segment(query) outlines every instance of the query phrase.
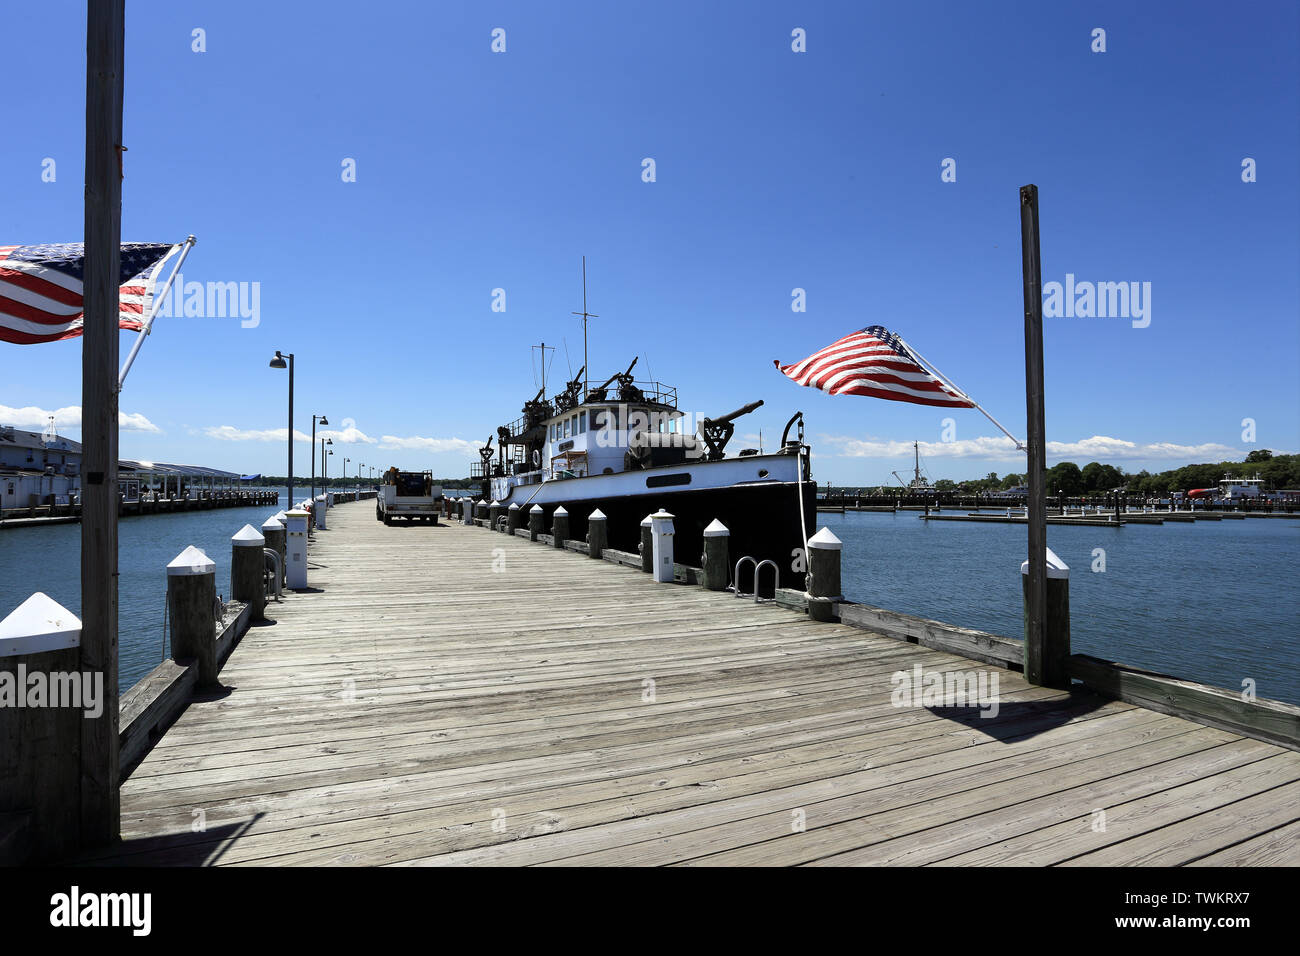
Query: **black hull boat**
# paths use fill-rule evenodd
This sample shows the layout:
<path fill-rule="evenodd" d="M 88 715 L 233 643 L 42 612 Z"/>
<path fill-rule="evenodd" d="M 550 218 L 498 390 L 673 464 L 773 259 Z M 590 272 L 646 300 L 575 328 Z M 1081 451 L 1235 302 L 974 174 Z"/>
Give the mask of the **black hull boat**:
<path fill-rule="evenodd" d="M 745 557 L 776 564 L 780 587 L 805 588 L 806 540 L 815 532 L 816 500 L 801 413 L 791 417 L 775 453 L 746 448 L 733 457 L 724 452 L 736 419 L 763 404 L 760 400 L 719 418 L 703 418 L 697 423 L 677 408 L 676 390 L 658 383 L 633 382 L 634 363 L 597 388 L 586 388 L 580 374 L 559 395 L 547 400 L 544 387 L 523 409 L 523 417 L 497 429 L 495 450 L 490 439 L 480 451 L 482 461 L 470 478 L 478 488 L 475 499 L 500 514 L 515 509 L 517 526 L 527 528 L 533 508 L 541 508 L 544 529 L 550 530 L 555 511 L 562 506 L 569 516 L 569 538 L 585 541 L 589 516 L 597 509 L 607 518 L 608 548 L 638 554 L 643 520 L 661 510 L 672 514 L 674 563 L 700 567 L 705 527 L 718 520 L 729 530 L 730 565 Z M 745 564 L 739 584 L 742 592 L 753 592 L 753 565 Z M 761 593 L 771 595 L 773 573 L 763 570 Z"/>

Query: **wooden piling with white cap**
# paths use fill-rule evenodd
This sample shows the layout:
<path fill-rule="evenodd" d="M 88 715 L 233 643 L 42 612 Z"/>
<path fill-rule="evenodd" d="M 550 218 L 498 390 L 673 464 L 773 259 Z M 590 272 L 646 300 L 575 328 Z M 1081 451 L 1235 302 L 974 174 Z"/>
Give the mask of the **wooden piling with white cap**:
<path fill-rule="evenodd" d="M 258 530 L 247 524 L 232 537 L 231 590 L 232 599 L 249 604 L 251 621 L 260 621 L 265 619 L 266 588 L 264 583 L 266 558 L 264 552 L 266 540 Z"/>
<path fill-rule="evenodd" d="M 261 526 L 261 531 L 266 543 L 266 547 L 276 550 L 280 557 L 279 563 L 281 579 L 280 583 L 282 587 L 286 584 L 285 576 L 286 570 L 285 566 L 286 548 L 285 525 L 281 514 L 267 519 Z"/>
<path fill-rule="evenodd" d="M 1035 642 L 1028 640 L 1030 589 L 1029 560 L 1021 563 L 1022 587 L 1026 622 L 1025 669 L 1041 675 L 1044 686 L 1066 689 L 1070 686 L 1070 653 L 1069 566 L 1046 546 L 1046 593 L 1041 648 Z"/>
<path fill-rule="evenodd" d="M 835 619 L 835 605 L 843 599 L 841 588 L 841 562 L 842 542 L 828 528 L 824 527 L 808 541 L 808 613 L 810 618 L 817 621 L 827 622 Z"/>
<path fill-rule="evenodd" d="M 217 684 L 217 668 L 215 634 L 216 620 L 214 610 L 216 600 L 215 563 L 199 548 L 189 545 L 167 565 L 167 594 L 173 659 L 179 662 L 190 658 L 198 663 L 198 683 L 203 687 Z"/>
<path fill-rule="evenodd" d="M 608 542 L 607 516 L 599 509 L 594 509 L 588 517 L 588 532 L 587 536 L 588 550 L 588 557 L 595 559 L 601 559 Z"/>
<path fill-rule="evenodd" d="M 702 567 L 703 577 L 702 583 L 707 589 L 717 591 L 725 590 L 729 582 L 730 560 L 730 530 L 719 520 L 715 519 L 704 530 Z"/>
<path fill-rule="evenodd" d="M 652 573 L 654 569 L 652 519 L 652 515 L 647 515 L 640 524 L 641 570 L 645 573 Z"/>
<path fill-rule="evenodd" d="M 566 541 L 569 535 L 569 516 L 567 511 L 563 506 L 559 506 L 553 514 L 552 525 L 552 546 L 557 549 L 564 549 Z"/>
<path fill-rule="evenodd" d="M 81 842 L 81 732 L 87 709 L 67 706 L 33 705 L 26 695 L 32 678 L 40 674 L 49 688 L 56 675 L 72 675 L 84 682 L 94 676 L 80 668 L 81 620 L 45 594 L 37 591 L 0 622 L 0 678 L 25 699 L 8 701 L 0 709 L 0 817 L 12 820 L 7 839 L 0 839 L 0 865 L 9 866 L 59 857 L 76 850 Z M 99 700 L 101 707 L 107 702 L 101 686 Z"/>

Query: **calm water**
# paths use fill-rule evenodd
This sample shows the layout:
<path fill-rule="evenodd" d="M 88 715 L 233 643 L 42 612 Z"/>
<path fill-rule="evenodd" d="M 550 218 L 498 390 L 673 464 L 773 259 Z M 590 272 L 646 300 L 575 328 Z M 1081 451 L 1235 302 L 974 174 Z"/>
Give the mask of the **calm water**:
<path fill-rule="evenodd" d="M 1048 543 L 1071 567 L 1072 647 L 1077 651 L 1228 688 L 1240 688 L 1243 677 L 1254 678 L 1258 695 L 1300 704 L 1300 596 L 1295 569 L 1300 565 L 1300 519 L 1246 520 L 1106 528 L 1048 526 Z M 1017 638 L 1023 634 L 1019 565 L 1025 554 L 1024 526 L 922 521 L 914 512 L 819 514 L 817 523 L 830 527 L 844 542 L 844 591 L 853 600 Z M 124 691 L 163 659 L 162 624 L 166 590 L 165 565 L 187 545 L 202 547 L 217 565 L 217 591 L 229 597 L 230 537 L 246 522 L 258 527 L 273 510 L 265 507 L 124 518 L 120 524 L 120 678 Z M 79 528 L 78 524 L 0 531 L 0 617 L 38 589 L 79 612 Z M 1105 548 L 1106 571 L 1092 573 L 1093 549 Z"/>
<path fill-rule="evenodd" d="M 1070 589 L 1072 650 L 1226 688 L 1240 689 L 1243 678 L 1254 678 L 1258 696 L 1300 704 L 1300 589 L 1296 586 L 1300 558 L 1300 519 L 1246 519 L 1114 528 L 1047 526 L 1048 545 L 1071 567 Z M 1023 637 L 1023 603 L 1019 567 L 1026 555 L 1026 529 L 1020 525 L 923 521 L 915 512 L 820 514 L 817 520 L 844 540 L 842 588 L 849 599 L 1015 638 Z M 1092 572 L 1096 548 L 1105 550 L 1105 572 Z"/>
<path fill-rule="evenodd" d="M 163 620 L 166 592 L 166 565 L 189 544 L 203 549 L 216 565 L 216 589 L 228 601 L 230 594 L 231 537 L 246 523 L 259 527 L 269 516 L 284 507 L 284 491 L 280 492 L 280 505 L 126 517 L 119 521 L 119 685 L 124 692 L 163 660 Z M 41 591 L 76 613 L 80 613 L 80 524 L 70 523 L 44 527 L 10 528 L 0 531 L 0 618 L 36 591 Z M 296 497 L 306 497 L 307 492 L 295 490 Z"/>

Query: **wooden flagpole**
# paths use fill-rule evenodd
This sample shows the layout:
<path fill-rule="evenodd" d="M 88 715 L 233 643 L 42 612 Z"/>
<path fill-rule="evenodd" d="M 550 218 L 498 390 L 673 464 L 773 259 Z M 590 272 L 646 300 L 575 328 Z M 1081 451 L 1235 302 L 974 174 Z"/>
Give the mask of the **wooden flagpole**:
<path fill-rule="evenodd" d="M 89 847 L 116 841 L 120 832 L 118 649 L 118 387 L 123 85 L 125 0 L 88 0 L 84 228 L 84 333 L 82 337 L 82 402 L 81 641 L 81 679 L 103 680 L 103 713 L 81 721 L 81 843 Z"/>
<path fill-rule="evenodd" d="M 1030 184 L 1020 188 L 1026 377 L 1028 514 L 1028 589 L 1025 611 L 1024 675 L 1031 684 L 1065 688 L 1069 683 L 1065 659 L 1048 647 L 1045 626 L 1046 605 L 1045 420 L 1041 266 L 1039 232 L 1038 192 L 1036 185 Z"/>

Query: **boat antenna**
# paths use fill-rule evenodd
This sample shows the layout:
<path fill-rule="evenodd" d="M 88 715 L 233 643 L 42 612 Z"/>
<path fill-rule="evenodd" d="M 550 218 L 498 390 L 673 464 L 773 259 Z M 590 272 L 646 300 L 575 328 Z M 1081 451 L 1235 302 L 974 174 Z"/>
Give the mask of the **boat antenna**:
<path fill-rule="evenodd" d="M 586 400 L 588 389 L 588 374 L 586 370 L 588 366 L 588 342 L 587 327 L 589 318 L 600 317 L 596 314 L 589 313 L 587 309 L 587 299 L 585 255 L 582 256 L 583 292 L 583 309 L 582 313 L 574 312 L 570 314 L 581 315 L 583 322 L 584 346 L 584 368 L 583 391 L 583 400 Z"/>
<path fill-rule="evenodd" d="M 554 347 L 546 347 L 544 341 L 539 345 L 535 345 L 530 348 L 541 351 L 541 387 L 543 391 L 543 399 L 545 399 L 546 358 L 545 353 L 548 349 L 553 352 L 555 351 Z"/>

